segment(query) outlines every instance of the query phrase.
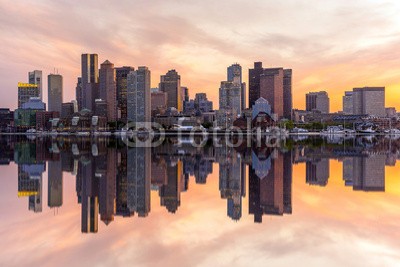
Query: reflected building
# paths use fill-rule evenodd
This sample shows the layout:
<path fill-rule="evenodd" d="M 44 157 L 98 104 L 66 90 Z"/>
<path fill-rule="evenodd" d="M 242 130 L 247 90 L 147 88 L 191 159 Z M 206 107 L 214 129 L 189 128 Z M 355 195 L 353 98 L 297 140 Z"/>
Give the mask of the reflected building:
<path fill-rule="evenodd" d="M 99 181 L 99 207 L 100 217 L 103 222 L 108 226 L 114 219 L 115 210 L 116 204 L 115 205 L 116 194 L 116 177 L 117 173 L 116 158 L 116 148 L 107 148 L 104 154 L 100 151 L 99 155 L 95 159 L 96 165 L 96 169 L 95 176 Z"/>
<path fill-rule="evenodd" d="M 328 182 L 329 176 L 329 159 L 325 158 L 323 158 L 318 160 L 308 161 L 306 163 L 306 183 L 311 185 L 326 186 Z"/>
<path fill-rule="evenodd" d="M 95 175 L 95 171 L 94 162 L 90 158 L 86 157 L 82 157 L 79 163 L 77 179 L 81 181 L 81 191 L 80 195 L 81 201 L 81 229 L 82 233 L 97 233 L 98 231 L 99 202 L 99 186 L 98 179 Z"/>
<path fill-rule="evenodd" d="M 167 208 L 168 212 L 175 213 L 180 205 L 180 195 L 184 187 L 183 166 L 182 161 L 178 160 L 175 162 L 170 160 L 167 164 L 167 184 L 160 187 L 159 193 L 160 197 L 161 205 Z"/>
<path fill-rule="evenodd" d="M 48 164 L 48 207 L 53 208 L 57 208 L 62 206 L 63 202 L 63 182 L 62 165 L 61 161 L 49 161 Z"/>
<path fill-rule="evenodd" d="M 127 199 L 128 203 L 128 207 L 130 211 L 136 211 L 139 217 L 146 217 L 150 211 L 150 194 L 151 172 L 151 148 L 137 147 L 135 148 L 129 148 L 127 152 L 127 182 L 128 180 L 127 189 L 128 195 Z"/>
<path fill-rule="evenodd" d="M 232 219 L 237 221 L 241 219 L 242 213 L 242 197 L 245 191 L 243 187 L 245 177 L 243 175 L 242 169 L 243 165 L 240 156 L 233 148 L 229 147 L 221 147 L 216 150 L 217 157 L 219 164 L 219 188 L 222 199 L 227 199 L 227 215 Z"/>
<path fill-rule="evenodd" d="M 272 215 L 276 215 L 291 214 L 292 210 L 291 197 L 292 175 L 291 169 L 285 170 L 283 169 L 291 163 L 291 153 L 284 153 L 267 148 L 265 149 L 258 149 L 252 152 L 252 165 L 249 169 L 249 213 L 254 215 L 254 222 L 261 223 L 263 214 Z"/>
<path fill-rule="evenodd" d="M 386 155 L 378 154 L 376 155 L 372 155 L 368 157 L 354 157 L 352 166 L 353 170 L 353 175 L 352 180 L 353 190 L 370 191 L 378 191 L 385 192 L 385 165 Z"/>

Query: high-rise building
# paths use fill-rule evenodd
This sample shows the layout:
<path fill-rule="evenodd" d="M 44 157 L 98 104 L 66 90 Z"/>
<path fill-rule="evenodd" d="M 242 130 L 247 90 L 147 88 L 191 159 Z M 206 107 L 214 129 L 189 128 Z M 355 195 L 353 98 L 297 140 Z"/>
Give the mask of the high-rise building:
<path fill-rule="evenodd" d="M 63 101 L 63 78 L 61 75 L 57 74 L 49 74 L 48 77 L 48 111 L 55 111 L 61 113 L 61 108 Z"/>
<path fill-rule="evenodd" d="M 94 110 L 94 106 L 95 100 L 99 98 L 99 84 L 98 86 L 99 79 L 98 58 L 98 54 L 81 54 L 81 74 L 82 94 L 81 99 L 82 97 L 82 106 L 78 107 L 81 109 L 85 109 Z"/>
<path fill-rule="evenodd" d="M 249 69 L 249 106 L 252 107 L 257 99 L 261 97 L 265 98 L 272 106 L 272 112 L 276 114 L 281 118 L 283 117 L 290 119 L 292 111 L 292 69 L 274 68 L 266 68 L 265 70 L 262 66 L 262 62 L 254 62 L 254 69 Z"/>
<path fill-rule="evenodd" d="M 99 75 L 100 84 L 99 91 L 99 98 L 107 102 L 107 117 L 108 121 L 117 121 L 117 110 L 116 87 L 116 72 L 113 65 L 110 61 L 106 60 L 106 61 L 102 63 L 100 68 Z"/>
<path fill-rule="evenodd" d="M 167 103 L 167 107 L 170 108 L 176 108 L 180 113 L 183 109 L 183 103 L 181 85 L 181 79 L 179 74 L 173 69 L 174 70 L 170 70 L 165 74 L 167 75 L 161 75 L 160 79 L 160 83 L 159 85 L 160 91 L 166 92 L 168 94 Z"/>
<path fill-rule="evenodd" d="M 84 92 L 82 86 L 82 81 L 81 77 L 78 77 L 77 82 L 77 84 L 75 89 L 77 105 L 78 111 L 82 109 L 83 108 L 85 104 L 84 103 L 84 98 L 83 94 Z"/>
<path fill-rule="evenodd" d="M 222 109 L 230 109 L 234 110 L 237 114 L 241 114 L 241 86 L 239 83 L 224 81 L 222 81 L 219 90 L 219 108 Z"/>
<path fill-rule="evenodd" d="M 22 108 L 23 104 L 26 103 L 33 97 L 38 98 L 40 94 L 38 86 L 39 85 L 27 83 L 23 83 L 19 82 L 18 85 L 18 108 Z"/>
<path fill-rule="evenodd" d="M 67 118 L 72 116 L 76 112 L 74 105 L 74 103 L 70 102 L 66 102 L 68 103 L 62 103 L 61 112 L 61 118 Z"/>
<path fill-rule="evenodd" d="M 189 101 L 189 91 L 188 87 L 182 86 L 181 87 L 182 97 L 181 97 L 183 102 L 188 101 Z"/>
<path fill-rule="evenodd" d="M 306 110 L 309 111 L 318 111 L 322 113 L 329 113 L 330 107 L 330 101 L 327 92 L 323 91 L 319 91 L 321 92 L 311 92 L 307 94 L 306 95 Z"/>
<path fill-rule="evenodd" d="M 128 121 L 143 123 L 142 122 L 151 122 L 151 91 L 150 93 L 151 75 L 150 71 L 147 67 L 141 66 L 136 71 L 132 71 L 127 75 L 128 91 L 127 95 L 128 103 Z"/>
<path fill-rule="evenodd" d="M 353 88 L 353 114 L 357 115 L 366 114 L 374 116 L 383 117 L 386 115 L 385 108 L 385 87 L 366 87 L 362 88 Z"/>
<path fill-rule="evenodd" d="M 292 92 L 292 69 L 284 69 L 283 88 L 283 102 L 284 117 L 288 119 L 292 118 L 293 101 Z"/>
<path fill-rule="evenodd" d="M 152 92 L 151 95 L 151 110 L 155 110 L 158 108 L 166 108 L 167 102 L 167 93 L 163 92 Z"/>
<path fill-rule="evenodd" d="M 260 77 L 263 72 L 262 62 L 256 62 L 254 63 L 254 67 L 253 69 L 249 69 L 249 107 L 252 107 L 255 103 L 255 101 L 259 99 L 261 97 L 260 92 Z"/>
<path fill-rule="evenodd" d="M 260 77 L 260 97 L 264 98 L 271 104 L 273 113 L 277 114 L 278 118 L 282 118 L 284 114 L 283 103 L 283 95 L 284 87 L 283 89 L 284 72 L 283 68 L 274 68 L 270 69 L 264 69 L 263 73 Z"/>
<path fill-rule="evenodd" d="M 29 84 L 35 84 L 38 86 L 39 92 L 39 96 L 42 101 L 43 99 L 43 91 L 42 87 L 43 83 L 42 78 L 42 71 L 40 70 L 35 70 L 31 72 L 30 71 L 28 75 L 29 81 L 28 79 Z"/>
<path fill-rule="evenodd" d="M 127 76 L 129 72 L 134 71 L 134 67 L 128 66 L 125 66 L 116 68 L 116 84 L 117 104 L 118 110 L 120 114 L 118 117 L 123 121 L 127 121 Z"/>
<path fill-rule="evenodd" d="M 239 83 L 241 86 L 241 110 L 247 109 L 246 108 L 246 85 L 243 81 L 242 83 L 242 68 L 240 64 L 236 63 L 234 64 L 233 64 L 227 68 L 227 81 L 231 82 L 235 81 Z"/>
<path fill-rule="evenodd" d="M 343 113 L 346 114 L 353 114 L 353 92 L 351 91 L 346 91 L 345 94 L 342 99 L 343 101 Z"/>

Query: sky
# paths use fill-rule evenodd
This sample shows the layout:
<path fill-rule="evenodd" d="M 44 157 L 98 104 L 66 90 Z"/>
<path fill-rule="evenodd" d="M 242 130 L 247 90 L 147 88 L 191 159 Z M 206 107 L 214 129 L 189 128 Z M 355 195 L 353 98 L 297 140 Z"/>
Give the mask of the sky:
<path fill-rule="evenodd" d="M 157 87 L 161 75 L 174 68 L 181 74 L 181 84 L 188 87 L 191 99 L 198 92 L 206 92 L 209 98 L 214 101 L 214 107 L 218 108 L 218 89 L 221 81 L 226 80 L 226 68 L 236 62 L 242 65 L 244 82 L 248 83 L 248 71 L 255 61 L 262 61 L 265 67 L 284 67 L 293 69 L 294 108 L 305 108 L 305 92 L 326 90 L 331 98 L 331 111 L 342 110 L 341 98 L 345 91 L 364 86 L 386 86 L 386 106 L 400 108 L 400 15 L 400 2 L 363 0 L 347 1 L 288 0 L 282 1 L 259 0 L 247 1 L 231 0 L 227 1 L 157 0 L 121 0 L 117 2 L 102 0 L 74 1 L 61 0 L 13 1 L 0 0 L 0 82 L 0 107 L 17 108 L 17 82 L 28 82 L 28 72 L 37 69 L 42 70 L 44 81 L 48 74 L 57 71 L 64 76 L 64 103 L 74 99 L 76 82 L 80 74 L 80 54 L 85 53 L 98 53 L 99 64 L 107 59 L 117 66 L 148 66 L 151 71 L 152 87 Z M 44 100 L 47 101 L 47 80 L 44 84 Z"/>

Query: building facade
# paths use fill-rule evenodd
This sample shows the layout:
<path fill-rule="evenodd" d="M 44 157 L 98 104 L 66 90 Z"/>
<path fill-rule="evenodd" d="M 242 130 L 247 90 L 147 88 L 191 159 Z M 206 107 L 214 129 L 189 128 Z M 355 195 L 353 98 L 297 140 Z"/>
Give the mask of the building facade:
<path fill-rule="evenodd" d="M 117 101 L 117 105 L 119 116 L 117 117 L 123 121 L 126 121 L 127 117 L 127 76 L 129 72 L 134 71 L 134 68 L 130 66 L 125 66 L 116 68 L 116 87 Z"/>
<path fill-rule="evenodd" d="M 306 95 L 306 110 L 309 111 L 318 111 L 322 113 L 329 113 L 330 109 L 330 101 L 327 92 L 323 91 L 319 91 L 321 92 L 311 92 L 307 94 Z"/>
<path fill-rule="evenodd" d="M 353 114 L 353 92 L 351 91 L 346 91 L 345 94 L 342 99 L 343 107 L 343 113 L 346 114 Z"/>
<path fill-rule="evenodd" d="M 385 87 L 366 87 L 362 88 L 353 88 L 353 114 L 357 115 L 362 114 L 367 114 L 372 116 L 383 117 L 386 115 L 385 106 Z"/>
<path fill-rule="evenodd" d="M 93 110 L 94 108 L 95 99 L 99 99 L 99 79 L 98 58 L 98 54 L 81 54 L 81 83 L 82 89 L 80 98 L 82 99 L 80 109 L 86 109 Z"/>
<path fill-rule="evenodd" d="M 159 85 L 160 91 L 166 92 L 168 94 L 167 105 L 168 108 L 175 107 L 180 113 L 183 109 L 183 102 L 182 95 L 181 82 L 181 78 L 179 74 L 173 69 L 174 70 L 169 70 L 166 75 L 162 75 L 160 78 L 160 83 Z"/>
<path fill-rule="evenodd" d="M 142 66 L 135 71 L 130 72 L 127 77 L 128 89 L 127 97 L 128 101 L 128 121 L 136 122 L 140 123 L 147 122 L 151 122 L 151 94 L 150 90 L 151 80 L 151 75 L 150 70 L 146 67 Z"/>
<path fill-rule="evenodd" d="M 22 105 L 30 100 L 30 98 L 35 97 L 40 97 L 40 95 L 38 85 L 34 84 L 26 83 L 20 83 L 22 82 L 18 83 L 18 108 L 22 108 Z"/>
<path fill-rule="evenodd" d="M 43 87 L 42 75 L 42 71 L 40 70 L 35 70 L 33 71 L 28 73 L 28 80 L 29 84 L 36 84 L 38 87 L 39 91 L 39 95 L 40 99 L 43 99 L 43 91 L 42 85 Z"/>
<path fill-rule="evenodd" d="M 63 100 L 63 78 L 61 75 L 57 74 L 52 74 L 48 75 L 48 111 L 53 111 L 61 113 L 62 106 Z"/>
<path fill-rule="evenodd" d="M 224 81 L 222 81 L 219 90 L 219 108 L 222 109 L 232 109 L 234 110 L 236 114 L 241 114 L 241 86 L 239 83 Z"/>
<path fill-rule="evenodd" d="M 99 73 L 100 87 L 99 94 L 99 98 L 107 102 L 107 117 L 108 121 L 117 121 L 117 110 L 116 87 L 116 72 L 113 65 L 110 61 L 106 60 L 106 61 L 102 63 L 100 69 Z"/>
<path fill-rule="evenodd" d="M 263 68 L 262 62 L 254 62 L 254 69 L 249 69 L 249 107 L 252 107 L 257 99 L 261 97 L 265 98 L 271 104 L 273 112 L 277 114 L 281 118 L 285 118 L 290 119 L 292 112 L 292 69 L 274 68 Z"/>

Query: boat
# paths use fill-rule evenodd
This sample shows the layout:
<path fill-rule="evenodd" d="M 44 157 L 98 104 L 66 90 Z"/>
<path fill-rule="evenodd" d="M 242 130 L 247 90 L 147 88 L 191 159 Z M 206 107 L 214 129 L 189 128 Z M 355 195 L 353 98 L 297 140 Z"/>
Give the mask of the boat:
<path fill-rule="evenodd" d="M 377 132 L 371 128 L 373 127 L 371 125 L 370 127 L 362 128 L 361 128 L 357 130 L 359 132 L 357 133 L 366 134 L 374 134 Z"/>
<path fill-rule="evenodd" d="M 400 135 L 400 130 L 395 128 L 392 129 L 386 130 L 383 132 L 390 135 Z"/>
<path fill-rule="evenodd" d="M 90 132 L 77 132 L 77 135 L 80 136 L 90 136 Z"/>
<path fill-rule="evenodd" d="M 31 128 L 33 129 L 28 129 L 26 132 L 27 135 L 36 135 L 37 133 L 36 129 L 35 129 Z"/>
<path fill-rule="evenodd" d="M 290 133 L 295 134 L 306 134 L 310 132 L 307 130 L 307 129 L 295 127 L 295 128 L 292 129 Z"/>
<path fill-rule="evenodd" d="M 328 126 L 326 130 L 321 131 L 321 134 L 326 135 L 344 135 L 345 133 L 344 129 L 342 128 L 344 127 L 338 126 Z"/>

